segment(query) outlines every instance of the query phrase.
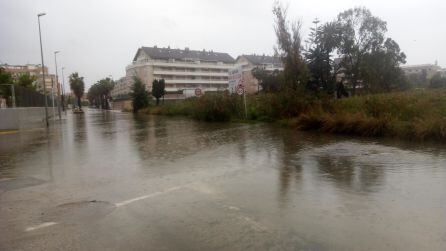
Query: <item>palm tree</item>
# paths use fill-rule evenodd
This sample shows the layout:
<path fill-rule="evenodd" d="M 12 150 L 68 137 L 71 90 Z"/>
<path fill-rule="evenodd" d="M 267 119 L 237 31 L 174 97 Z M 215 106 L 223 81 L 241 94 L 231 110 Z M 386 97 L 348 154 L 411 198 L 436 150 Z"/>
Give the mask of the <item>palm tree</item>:
<path fill-rule="evenodd" d="M 109 101 L 110 97 L 110 93 L 113 89 L 115 84 L 113 80 L 109 78 L 105 78 L 100 80 L 89 88 L 88 93 L 88 99 L 90 100 L 90 104 L 97 106 L 95 107 L 100 107 L 103 109 L 110 109 L 108 101 Z"/>
<path fill-rule="evenodd" d="M 83 77 L 79 77 L 78 73 L 76 72 L 74 73 L 72 73 L 69 77 L 70 87 L 74 94 L 77 98 L 78 104 L 79 109 L 82 110 L 81 107 L 81 98 L 84 94 L 84 84 Z"/>

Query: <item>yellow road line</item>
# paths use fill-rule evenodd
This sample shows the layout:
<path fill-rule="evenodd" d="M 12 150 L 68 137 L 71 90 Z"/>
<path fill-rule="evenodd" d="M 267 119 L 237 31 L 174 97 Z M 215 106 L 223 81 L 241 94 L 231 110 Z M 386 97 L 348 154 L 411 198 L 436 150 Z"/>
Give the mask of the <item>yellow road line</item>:
<path fill-rule="evenodd" d="M 14 134 L 18 133 L 18 130 L 11 130 L 9 131 L 0 131 L 0 135 L 5 135 Z"/>

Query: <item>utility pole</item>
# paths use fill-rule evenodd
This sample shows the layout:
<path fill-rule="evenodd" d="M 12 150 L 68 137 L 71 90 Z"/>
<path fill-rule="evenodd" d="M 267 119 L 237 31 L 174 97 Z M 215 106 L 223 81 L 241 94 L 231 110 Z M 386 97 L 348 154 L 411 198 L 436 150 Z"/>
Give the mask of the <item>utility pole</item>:
<path fill-rule="evenodd" d="M 46 91 L 45 74 L 44 65 L 43 51 L 41 35 L 40 18 L 42 16 L 46 15 L 46 13 L 40 13 L 37 15 L 38 19 L 39 34 L 40 46 L 41 54 L 42 72 L 42 77 L 44 90 L 45 106 L 45 116 L 46 124 L 47 128 L 49 126 L 48 115 L 47 106 L 48 106 L 47 102 Z"/>
<path fill-rule="evenodd" d="M 56 71 L 56 84 L 57 88 L 58 104 L 58 112 L 59 120 L 61 120 L 61 105 L 60 90 L 60 86 L 58 80 L 58 75 L 57 58 L 57 53 L 59 53 L 59 51 L 55 51 L 54 54 L 55 63 Z"/>

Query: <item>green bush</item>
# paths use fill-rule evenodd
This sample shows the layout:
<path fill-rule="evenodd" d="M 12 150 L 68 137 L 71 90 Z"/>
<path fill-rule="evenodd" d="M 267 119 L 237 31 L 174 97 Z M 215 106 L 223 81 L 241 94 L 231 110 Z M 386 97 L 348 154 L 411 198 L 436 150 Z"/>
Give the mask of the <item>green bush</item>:
<path fill-rule="evenodd" d="M 248 119 L 260 121 L 276 121 L 281 124 L 291 127 L 295 127 L 301 130 L 318 130 L 322 132 L 366 136 L 386 136 L 408 138 L 445 140 L 446 136 L 446 91 L 441 89 L 434 91 L 412 91 L 360 96 L 336 100 L 324 97 L 316 97 L 312 94 L 292 92 L 266 93 L 261 93 L 257 95 L 247 95 L 247 102 Z M 190 116 L 195 119 L 205 121 L 225 121 L 245 119 L 243 99 L 239 96 L 226 93 L 216 93 L 214 94 L 207 94 L 199 98 L 193 98 L 178 102 L 165 104 L 156 109 L 152 107 L 143 112 L 154 114 Z"/>
<path fill-rule="evenodd" d="M 334 133 L 367 136 L 388 136 L 405 138 L 446 140 L 446 93 L 443 91 L 410 91 L 375 95 L 360 96 L 339 100 L 321 105 L 312 104 L 311 108 L 299 115 L 295 125 L 302 130 L 317 130 L 325 132 Z"/>
<path fill-rule="evenodd" d="M 238 110 L 236 97 L 232 96 L 228 94 L 207 94 L 199 98 L 193 103 L 192 108 L 192 117 L 198 120 L 209 121 L 215 121 L 219 122 L 230 121 L 232 117 L 236 115 Z"/>

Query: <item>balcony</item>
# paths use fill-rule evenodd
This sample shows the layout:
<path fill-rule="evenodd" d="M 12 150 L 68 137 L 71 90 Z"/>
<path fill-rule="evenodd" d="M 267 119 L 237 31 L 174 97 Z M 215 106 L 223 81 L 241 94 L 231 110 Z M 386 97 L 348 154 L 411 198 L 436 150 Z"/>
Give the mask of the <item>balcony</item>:
<path fill-rule="evenodd" d="M 190 79 L 166 79 L 165 82 L 167 84 L 227 84 L 229 83 L 228 80 L 208 80 L 194 79 L 196 80 Z"/>
<path fill-rule="evenodd" d="M 226 72 L 217 72 L 219 73 L 213 72 L 207 72 L 199 71 L 195 72 L 187 71 L 171 71 L 159 70 L 155 70 L 154 73 L 154 75 L 165 75 L 184 76 L 206 76 L 210 77 L 213 76 L 224 77 L 228 77 L 228 73 Z"/>
<path fill-rule="evenodd" d="M 153 61 L 149 61 L 147 62 L 135 62 L 130 65 L 126 67 L 126 70 L 131 69 L 135 67 L 148 66 L 172 67 L 193 68 L 199 68 L 218 69 L 229 69 L 227 70 L 234 68 L 234 64 L 214 64 L 210 63 L 202 62 L 200 64 L 184 62 L 165 62 Z"/>

